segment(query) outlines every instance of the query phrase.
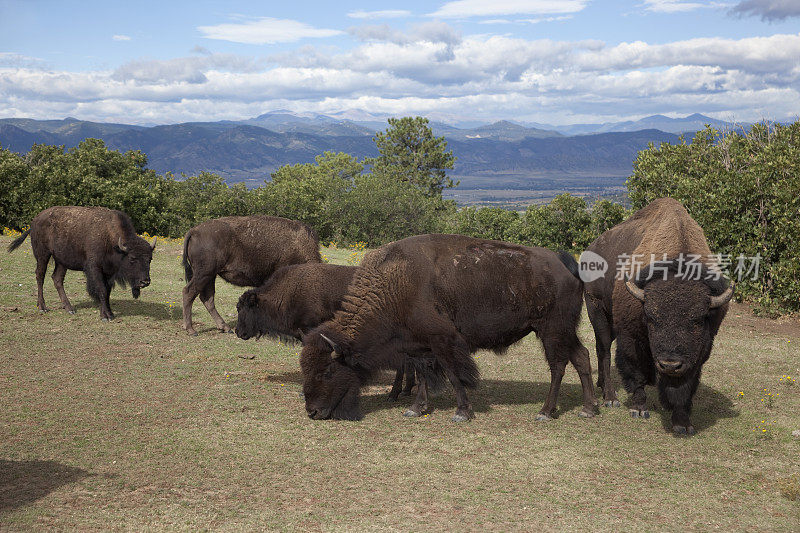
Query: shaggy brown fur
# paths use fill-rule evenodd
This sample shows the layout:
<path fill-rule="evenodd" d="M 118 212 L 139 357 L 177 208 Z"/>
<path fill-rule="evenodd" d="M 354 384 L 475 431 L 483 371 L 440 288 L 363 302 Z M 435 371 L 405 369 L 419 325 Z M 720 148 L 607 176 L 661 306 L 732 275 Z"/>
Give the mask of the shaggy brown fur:
<path fill-rule="evenodd" d="M 301 341 L 308 332 L 324 322 L 330 320 L 339 308 L 358 267 L 318 263 L 297 264 L 279 268 L 260 288 L 247 290 L 241 297 L 237 305 L 237 325 L 235 329 L 236 335 L 245 340 L 266 335 L 286 340 Z M 399 368 L 389 398 L 392 402 L 402 394 L 410 394 L 414 384 L 414 368 Z M 407 373 L 405 387 L 403 387 L 403 372 Z"/>
<path fill-rule="evenodd" d="M 703 278 L 719 272 L 702 230 L 680 203 L 669 197 L 654 201 L 624 222 L 602 234 L 588 249 L 604 258 L 609 266 L 604 277 L 586 284 L 587 310 L 595 332 L 599 370 L 598 386 L 602 387 L 606 407 L 619 405 L 610 378 L 610 344 L 617 338 L 617 365 L 627 391 L 632 394 L 632 417 L 650 417 L 646 407 L 645 385 L 658 383 L 662 405 L 673 410 L 673 429 L 679 433 L 694 433 L 689 417 L 693 395 L 698 385 L 702 366 L 709 356 L 714 337 L 727 310 L 727 303 L 715 308 L 710 307 L 711 297 L 725 294 L 729 284 L 724 280 L 694 280 L 679 273 L 678 260 L 681 255 L 698 257 L 703 269 Z M 616 279 L 618 262 L 635 280 L 634 288 L 643 289 L 644 301 L 640 301 L 627 287 L 624 279 Z M 633 258 L 645 267 L 639 273 L 631 272 Z M 650 266 L 652 253 L 657 261 Z"/>
<path fill-rule="evenodd" d="M 151 244 L 138 236 L 128 215 L 122 212 L 101 207 L 56 206 L 42 211 L 31 221 L 30 229 L 9 245 L 9 252 L 19 247 L 29 234 L 36 263 L 36 276 L 38 291 L 37 307 L 43 312 L 48 311 L 43 296 L 43 282 L 50 258 L 54 258 L 55 266 L 52 278 L 64 308 L 72 315 L 75 311 L 64 290 L 63 281 L 67 270 L 84 271 L 87 281 L 87 292 L 99 303 L 101 320 L 112 320 L 114 316 L 110 308 L 109 294 L 116 281 L 123 285 L 130 284 L 133 298 L 138 298 L 141 289 L 150 284 L 149 269 L 156 240 Z"/>
<path fill-rule="evenodd" d="M 594 401 L 588 352 L 575 334 L 581 309 L 582 284 L 576 277 L 577 267 L 573 258 L 543 249 L 454 235 L 421 235 L 392 243 L 366 255 L 336 316 L 307 335 L 301 357 L 307 413 L 313 418 L 360 419 L 359 389 L 378 369 L 399 367 L 408 355 L 420 377 L 417 399 L 406 415 L 418 416 L 427 410 L 427 385 L 436 386 L 446 377 L 455 389 L 458 405 L 454 420 L 463 422 L 474 416 L 465 389 L 477 386 L 479 374 L 472 353 L 480 348 L 501 351 L 533 331 L 542 339 L 552 378 L 550 391 L 539 416 L 540 420 L 554 416 L 559 388 L 567 361 L 572 361 L 581 379 L 584 393 L 583 416 L 594 415 Z"/>
<path fill-rule="evenodd" d="M 237 286 L 258 286 L 265 282 L 276 269 L 287 265 L 314 262 L 321 262 L 317 235 L 310 227 L 303 223 L 279 217 L 255 215 L 242 217 L 225 217 L 204 222 L 187 231 L 184 241 L 183 264 L 187 283 L 183 290 L 183 328 L 191 335 L 197 334 L 192 325 L 192 303 L 198 295 L 220 330 L 227 332 L 232 331 L 216 310 L 214 300 L 216 275 Z"/>

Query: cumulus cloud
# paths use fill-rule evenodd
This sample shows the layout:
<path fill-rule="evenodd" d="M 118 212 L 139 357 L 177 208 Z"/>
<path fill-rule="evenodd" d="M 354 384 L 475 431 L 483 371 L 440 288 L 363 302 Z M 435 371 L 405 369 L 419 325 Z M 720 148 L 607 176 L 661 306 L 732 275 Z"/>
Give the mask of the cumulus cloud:
<path fill-rule="evenodd" d="M 247 117 L 275 108 L 321 113 L 357 108 L 388 114 L 424 114 L 436 118 L 449 114 L 487 120 L 506 118 L 563 123 L 601 114 L 607 120 L 645 112 L 672 113 L 696 112 L 733 114 L 745 120 L 763 115 L 786 117 L 800 109 L 800 33 L 765 37 L 692 39 L 656 44 L 639 41 L 610 44 L 594 40 L 575 41 L 461 34 L 443 22 L 430 22 L 400 30 L 384 25 L 353 28 L 349 32 L 363 41 L 350 51 L 307 45 L 278 54 L 256 58 L 230 54 L 214 54 L 203 48 L 195 48 L 192 56 L 164 60 L 140 59 L 107 71 L 74 72 L 39 69 L 31 58 L 0 53 L 0 115 L 69 115 L 106 120 L 129 120 L 141 109 L 140 121 L 153 122 Z"/>
<path fill-rule="evenodd" d="M 456 0 L 446 3 L 429 16 L 444 18 L 464 18 L 484 16 L 531 15 L 543 15 L 573 13 L 583 10 L 590 0 L 495 0 L 491 1 L 479 0 Z"/>
<path fill-rule="evenodd" d="M 347 14 L 347 17 L 359 19 L 375 19 L 398 18 L 407 17 L 411 15 L 411 12 L 406 10 L 385 10 L 371 11 L 357 10 Z"/>
<path fill-rule="evenodd" d="M 760 16 L 762 20 L 769 21 L 781 21 L 791 17 L 800 17 L 800 3 L 796 0 L 741 0 L 731 11 L 731 13 L 746 16 Z"/>
<path fill-rule="evenodd" d="M 341 30 L 315 28 L 305 23 L 293 20 L 262 17 L 257 19 L 236 23 L 226 23 L 210 26 L 201 26 L 197 28 L 205 38 L 222 40 L 248 44 L 272 44 L 286 42 L 293 42 L 306 38 L 319 38 L 330 37 L 342 34 Z"/>
<path fill-rule="evenodd" d="M 205 72 L 212 69 L 226 71 L 243 73 L 256 71 L 260 68 L 259 63 L 251 59 L 229 54 L 209 54 L 199 57 L 192 57 L 176 58 L 169 60 L 140 60 L 128 62 L 115 70 L 110 78 L 117 81 L 130 81 L 138 83 L 168 83 L 181 82 L 193 84 L 200 84 L 208 81 Z"/>
<path fill-rule="evenodd" d="M 126 35 L 113 35 L 112 38 L 113 40 L 118 41 L 130 41 L 131 39 L 131 37 Z"/>

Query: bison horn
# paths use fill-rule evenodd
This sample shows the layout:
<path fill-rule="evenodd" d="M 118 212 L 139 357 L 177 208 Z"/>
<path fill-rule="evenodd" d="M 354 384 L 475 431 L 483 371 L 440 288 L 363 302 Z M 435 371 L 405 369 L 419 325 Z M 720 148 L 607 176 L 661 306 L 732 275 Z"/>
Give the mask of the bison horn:
<path fill-rule="evenodd" d="M 735 284 L 731 282 L 730 286 L 721 294 L 717 296 L 712 296 L 710 300 L 710 309 L 718 308 L 728 302 L 732 298 L 735 286 Z"/>
<path fill-rule="evenodd" d="M 157 238 L 158 237 L 154 237 L 154 238 L 151 245 L 151 250 L 154 250 L 156 248 Z"/>
<path fill-rule="evenodd" d="M 329 345 L 333 352 L 334 351 L 338 356 L 340 353 L 339 346 L 333 341 L 330 338 L 323 334 L 320 334 L 320 335 L 324 341 L 325 340 Z"/>
<path fill-rule="evenodd" d="M 121 237 L 119 237 L 118 240 L 118 247 L 120 251 L 124 252 L 128 252 L 128 251 L 127 247 L 123 244 Z"/>
<path fill-rule="evenodd" d="M 644 302 L 645 298 L 645 294 L 643 289 L 638 286 L 633 280 L 628 279 L 626 274 L 625 280 L 625 284 L 628 291 L 635 297 L 640 301 Z"/>

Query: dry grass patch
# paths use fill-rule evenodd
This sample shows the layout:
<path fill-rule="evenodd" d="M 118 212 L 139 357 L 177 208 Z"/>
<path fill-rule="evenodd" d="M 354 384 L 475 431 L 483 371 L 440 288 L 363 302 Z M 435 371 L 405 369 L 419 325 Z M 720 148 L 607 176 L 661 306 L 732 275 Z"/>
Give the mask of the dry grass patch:
<path fill-rule="evenodd" d="M 414 421 L 400 416 L 410 399 L 395 405 L 385 402 L 391 375 L 363 392 L 364 421 L 356 423 L 309 420 L 304 412 L 296 347 L 266 340 L 247 342 L 216 331 L 202 304 L 194 308 L 200 337 L 188 338 L 180 328 L 180 244 L 158 245 L 152 267 L 152 283 L 135 302 L 122 290 L 112 292 L 112 306 L 119 319 L 103 324 L 85 292 L 82 274 L 69 271 L 65 288 L 79 310 L 73 317 L 58 309 L 42 315 L 35 308 L 34 262 L 27 243 L 15 253 L 0 255 L 0 529 L 163 529 L 372 530 L 616 530 L 637 528 L 706 530 L 712 528 L 793 531 L 800 522 L 800 505 L 781 495 L 783 478 L 800 470 L 800 440 L 790 436 L 800 425 L 800 390 L 779 378 L 800 375 L 800 330 L 795 322 L 777 324 L 750 316 L 744 307 L 735 305 L 718 338 L 695 401 L 695 438 L 677 438 L 668 431 L 669 415 L 658 408 L 654 389 L 648 391 L 655 416 L 648 421 L 630 419 L 626 409 L 603 409 L 595 419 L 579 419 L 580 388 L 576 373 L 569 367 L 560 399 L 561 417 L 548 423 L 533 422 L 546 394 L 550 377 L 537 339 L 528 337 L 501 357 L 488 353 L 477 354 L 484 381 L 471 396 L 477 418 L 464 426 L 449 422 L 456 403 L 450 390 L 433 399 L 433 414 Z M 243 290 L 218 281 L 216 304 L 222 316 L 233 322 L 236 302 Z M 584 320 L 579 334 L 591 351 L 595 347 L 588 320 Z M 54 309 L 58 300 L 48 276 L 44 294 Z M 756 431 L 762 420 L 769 422 L 770 437 Z M 338 249 L 335 261 L 346 262 L 351 251 Z M 775 395 L 771 406 L 761 401 L 765 388 Z"/>

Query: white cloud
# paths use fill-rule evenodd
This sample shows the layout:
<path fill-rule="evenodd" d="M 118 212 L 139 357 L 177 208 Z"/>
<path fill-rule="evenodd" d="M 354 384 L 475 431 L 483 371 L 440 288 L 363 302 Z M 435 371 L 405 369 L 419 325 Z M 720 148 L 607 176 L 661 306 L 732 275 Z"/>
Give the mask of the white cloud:
<path fill-rule="evenodd" d="M 240 23 L 227 23 L 211 26 L 201 26 L 197 28 L 205 38 L 222 40 L 248 44 L 271 44 L 283 42 L 293 42 L 306 38 L 320 38 L 336 36 L 345 33 L 339 30 L 315 28 L 307 24 L 292 20 L 264 17 Z"/>
<path fill-rule="evenodd" d="M 487 120 L 502 118 L 563 123 L 582 117 L 600 116 L 608 120 L 645 113 L 726 113 L 747 120 L 767 116 L 783 118 L 800 110 L 800 33 L 736 39 L 705 38 L 655 44 L 639 41 L 609 45 L 595 40 L 574 41 L 532 40 L 502 36 L 464 36 L 442 22 L 431 22 L 400 31 L 387 26 L 368 26 L 350 30 L 365 41 L 348 51 L 307 45 L 272 56 L 255 58 L 196 49 L 195 55 L 167 60 L 140 59 L 109 70 L 83 72 L 53 71 L 40 68 L 32 58 L 0 53 L 0 116 L 76 116 L 98 120 L 161 122 L 248 117 L 276 107 L 309 112 L 330 112 L 353 108 L 395 114 L 458 115 Z"/>
<path fill-rule="evenodd" d="M 385 10 L 371 11 L 357 10 L 347 14 L 347 17 L 359 19 L 375 19 L 398 18 L 407 17 L 411 15 L 411 12 L 406 10 Z"/>
<path fill-rule="evenodd" d="M 504 16 L 517 14 L 526 15 L 543 15 L 573 13 L 583 10 L 590 0 L 495 0 L 491 1 L 481 0 L 455 0 L 445 4 L 429 16 L 444 18 L 464 18 L 480 16 Z"/>
<path fill-rule="evenodd" d="M 112 38 L 115 41 L 130 41 L 131 39 L 131 37 L 126 35 L 113 35 Z"/>

